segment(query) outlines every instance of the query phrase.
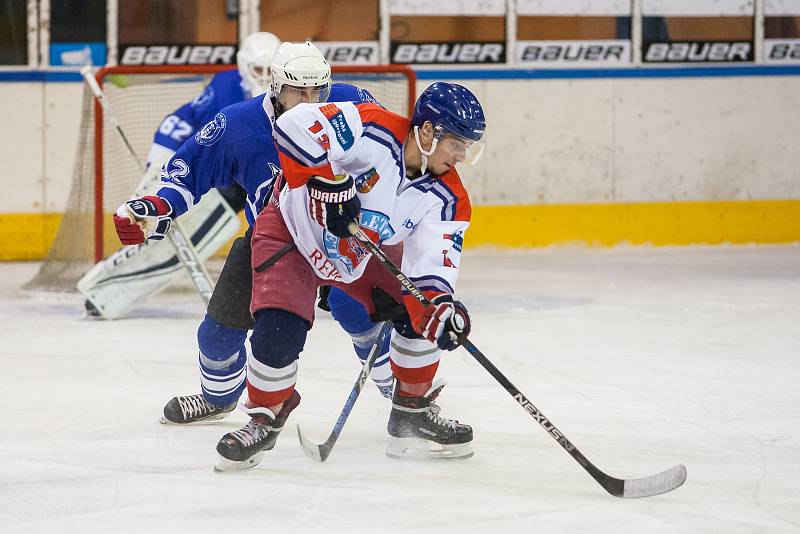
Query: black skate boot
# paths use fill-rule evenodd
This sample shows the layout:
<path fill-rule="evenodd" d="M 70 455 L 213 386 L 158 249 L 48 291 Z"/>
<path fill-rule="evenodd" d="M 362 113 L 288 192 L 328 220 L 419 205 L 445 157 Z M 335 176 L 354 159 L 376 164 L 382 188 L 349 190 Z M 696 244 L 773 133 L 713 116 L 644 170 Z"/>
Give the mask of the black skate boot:
<path fill-rule="evenodd" d="M 250 415 L 251 419 L 242 429 L 225 434 L 220 440 L 216 448 L 220 456 L 220 460 L 214 471 L 220 472 L 255 467 L 261 460 L 265 452 L 272 449 L 289 415 L 298 405 L 301 399 L 299 394 L 295 389 L 292 394 L 284 403 L 279 413 L 275 415 L 269 408 L 263 407 L 249 408 L 241 404 L 241 409 Z"/>
<path fill-rule="evenodd" d="M 390 437 L 385 454 L 390 458 L 425 457 L 464 459 L 471 457 L 474 453 L 470 443 L 473 438 L 472 428 L 455 420 L 447 419 L 440 416 L 440 408 L 434 401 L 446 383 L 440 379 L 422 397 L 405 397 L 399 395 L 399 383 L 395 388 L 390 416 L 387 429 Z"/>
<path fill-rule="evenodd" d="M 218 420 L 226 417 L 236 406 L 235 402 L 225 406 L 218 406 L 208 403 L 202 395 L 197 394 L 195 395 L 174 397 L 164 407 L 164 415 L 160 421 L 163 424 L 177 424 L 182 425 L 192 423 Z"/>

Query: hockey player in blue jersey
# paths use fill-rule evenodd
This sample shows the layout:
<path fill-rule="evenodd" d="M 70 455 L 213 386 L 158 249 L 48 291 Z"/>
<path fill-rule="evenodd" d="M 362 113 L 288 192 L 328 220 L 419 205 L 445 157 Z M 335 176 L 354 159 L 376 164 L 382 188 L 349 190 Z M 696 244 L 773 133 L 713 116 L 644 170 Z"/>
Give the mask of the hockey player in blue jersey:
<path fill-rule="evenodd" d="M 138 244 L 147 239 L 162 239 L 169 229 L 172 220 L 185 212 L 212 188 L 237 184 L 247 191 L 246 215 L 251 227 L 271 192 L 273 182 L 280 172 L 278 155 L 272 137 L 272 125 L 278 115 L 302 102 L 341 101 L 376 102 L 367 91 L 348 84 L 330 84 L 330 68 L 319 50 L 312 44 L 284 43 L 276 52 L 271 63 L 272 89 L 266 95 L 224 108 L 181 147 L 163 168 L 161 186 L 155 194 L 131 201 L 121 206 L 114 218 L 118 234 L 123 244 Z M 245 385 L 247 356 L 245 339 L 254 322 L 249 309 L 252 282 L 250 236 L 250 230 L 246 236 L 235 241 L 218 280 L 205 317 L 198 330 L 199 356 L 202 394 L 174 397 L 164 408 L 164 422 L 183 424 L 222 418 L 234 409 Z M 335 299 L 340 305 L 333 312 L 336 319 L 352 335 L 357 354 L 364 360 L 380 329 L 369 320 L 363 307 L 345 297 Z M 385 352 L 376 362 L 371 375 L 384 396 L 391 396 L 393 379 Z M 279 340 L 250 339 L 251 344 L 279 343 Z"/>
<path fill-rule="evenodd" d="M 148 165 L 155 164 L 159 169 L 171 158 L 181 145 L 201 127 L 211 121 L 218 111 L 225 107 L 265 93 L 269 90 L 271 79 L 269 67 L 273 56 L 281 43 L 280 39 L 273 34 L 265 32 L 256 32 L 247 37 L 237 55 L 237 64 L 238 68 L 218 73 L 195 99 L 183 105 L 172 113 L 165 117 L 154 135 L 153 142 L 147 160 Z"/>
<path fill-rule="evenodd" d="M 237 54 L 237 69 L 217 73 L 197 97 L 166 116 L 156 130 L 147 158 L 147 169 L 141 183 L 133 193 L 133 197 L 148 195 L 159 179 L 161 168 L 188 139 L 203 125 L 211 121 L 222 108 L 265 93 L 269 89 L 271 81 L 270 66 L 273 55 L 282 42 L 272 33 L 256 32 L 246 38 Z M 121 318 L 132 308 L 150 296 L 167 287 L 181 274 L 179 258 L 170 242 L 151 242 L 145 247 L 137 247 L 135 255 L 119 251 L 96 266 L 78 282 L 78 288 L 86 297 L 85 307 L 88 315 L 110 319 Z M 242 211 L 245 203 L 245 193 L 236 183 L 230 187 L 220 187 L 207 196 L 203 204 L 194 210 L 184 224 L 193 229 L 192 238 L 200 260 L 208 257 L 238 232 L 239 220 L 223 204 L 228 205 L 235 212 Z"/>

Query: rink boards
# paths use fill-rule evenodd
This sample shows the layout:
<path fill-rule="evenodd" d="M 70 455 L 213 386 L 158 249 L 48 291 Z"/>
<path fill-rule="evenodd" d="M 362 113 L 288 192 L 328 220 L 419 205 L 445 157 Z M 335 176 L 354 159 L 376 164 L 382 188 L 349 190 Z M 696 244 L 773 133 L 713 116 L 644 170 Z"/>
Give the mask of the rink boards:
<path fill-rule="evenodd" d="M 567 241 L 611 246 L 619 242 L 665 244 L 716 243 L 774 243 L 800 241 L 800 182 L 797 171 L 794 128 L 800 121 L 800 66 L 750 66 L 746 67 L 642 68 L 562 70 L 418 70 L 418 92 L 438 78 L 465 84 L 476 93 L 487 111 L 487 149 L 478 166 L 460 168 L 474 207 L 473 224 L 464 246 L 541 246 Z M 18 104 L 5 111 L 7 123 L 16 127 L 0 130 L 0 144 L 16 156 L 5 161 L 5 176 L 14 177 L 14 192 L 0 197 L 0 259 L 37 259 L 47 254 L 68 194 L 76 141 L 81 85 L 70 73 L 20 73 L 0 72 L 0 97 Z"/>

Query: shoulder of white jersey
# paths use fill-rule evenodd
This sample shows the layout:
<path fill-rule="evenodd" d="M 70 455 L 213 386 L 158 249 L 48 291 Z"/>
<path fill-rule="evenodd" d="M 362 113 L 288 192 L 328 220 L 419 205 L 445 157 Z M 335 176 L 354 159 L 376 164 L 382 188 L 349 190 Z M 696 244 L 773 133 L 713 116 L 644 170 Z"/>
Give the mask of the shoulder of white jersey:
<path fill-rule="evenodd" d="M 452 168 L 443 175 L 423 181 L 414 187 L 436 197 L 438 215 L 442 221 L 454 221 L 471 222 L 471 205 L 468 194 L 456 170 Z"/>
<path fill-rule="evenodd" d="M 343 83 L 334 83 L 331 87 L 330 95 L 328 98 L 328 102 L 338 102 L 349 101 L 355 103 L 372 103 L 380 105 L 380 103 L 368 90 L 351 84 Z"/>

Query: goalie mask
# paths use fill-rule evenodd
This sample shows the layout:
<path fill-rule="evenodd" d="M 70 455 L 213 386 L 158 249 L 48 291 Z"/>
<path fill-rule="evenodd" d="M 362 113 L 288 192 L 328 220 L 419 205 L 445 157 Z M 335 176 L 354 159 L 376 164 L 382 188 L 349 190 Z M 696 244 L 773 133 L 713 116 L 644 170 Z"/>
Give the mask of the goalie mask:
<path fill-rule="evenodd" d="M 428 87 L 417 99 L 411 119 L 416 143 L 422 155 L 421 171 L 424 175 L 427 168 L 428 159 L 439 146 L 447 153 L 470 165 L 474 165 L 479 160 L 484 148 L 483 136 L 485 129 L 485 117 L 481 106 L 474 94 L 465 87 L 457 84 L 442 82 L 437 82 Z M 418 131 L 426 122 L 430 122 L 433 128 L 433 140 L 429 150 L 423 150 Z"/>
<path fill-rule="evenodd" d="M 277 103 L 275 107 L 278 114 L 293 107 L 299 103 L 315 103 L 327 101 L 331 86 L 331 69 L 320 50 L 310 42 L 300 43 L 292 43 L 286 42 L 281 45 L 276 52 L 271 63 L 272 79 L 272 93 Z"/>
<path fill-rule="evenodd" d="M 257 96 L 267 92 L 272 81 L 270 66 L 274 54 L 281 44 L 280 39 L 272 33 L 264 32 L 255 32 L 246 38 L 236 56 L 238 69 L 246 89 L 250 97 Z"/>

